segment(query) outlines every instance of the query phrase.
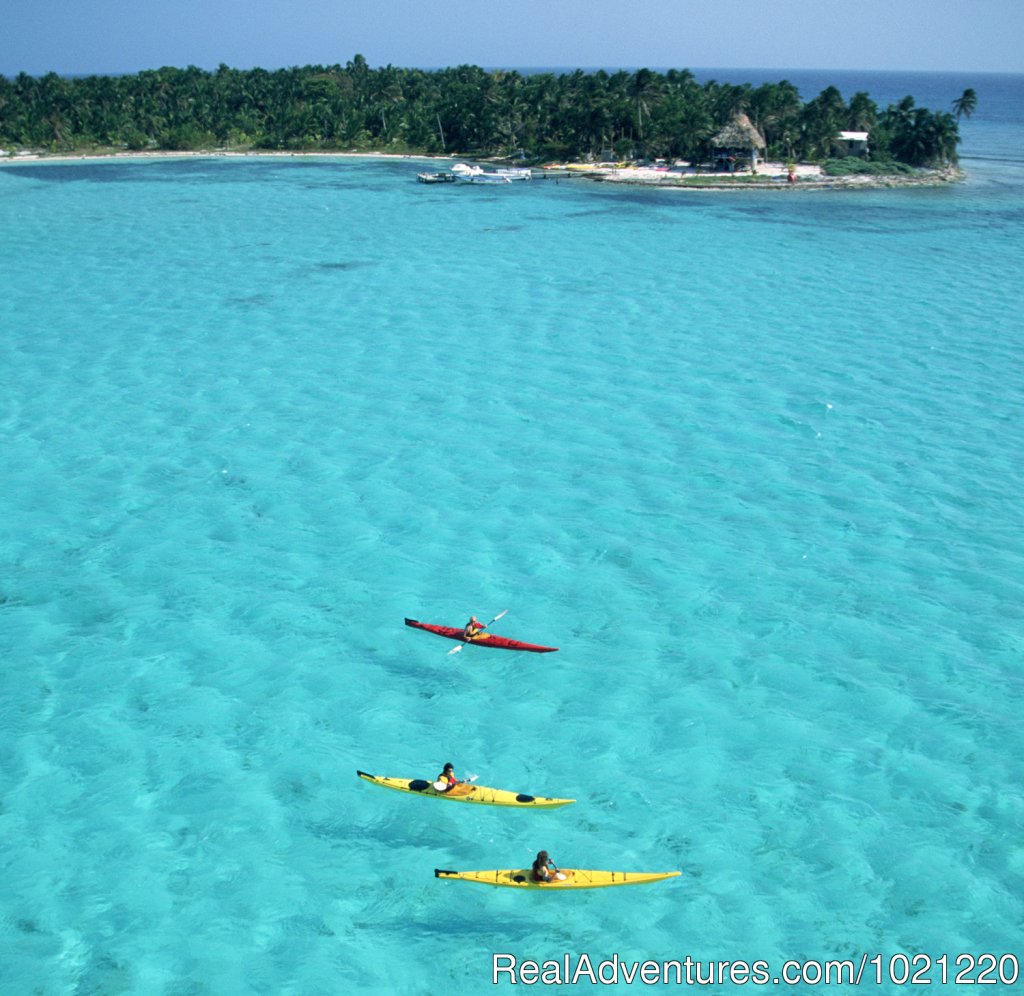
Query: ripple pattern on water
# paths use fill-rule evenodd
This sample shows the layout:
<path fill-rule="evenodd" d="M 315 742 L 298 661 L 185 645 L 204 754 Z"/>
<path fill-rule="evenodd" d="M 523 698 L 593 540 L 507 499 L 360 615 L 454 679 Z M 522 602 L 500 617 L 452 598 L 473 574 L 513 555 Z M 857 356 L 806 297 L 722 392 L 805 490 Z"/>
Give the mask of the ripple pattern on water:
<path fill-rule="evenodd" d="M 1021 631 L 1024 577 L 1020 315 L 1022 244 L 962 194 L 710 198 L 545 182 L 499 191 L 422 189 L 409 162 L 246 162 L 51 165 L 0 172 L 5 294 L 0 295 L 3 486 L 0 490 L 0 823 L 8 847 L 0 919 L 0 980 L 12 991 L 195 992 L 481 991 L 496 949 L 540 959 L 586 950 L 597 959 L 843 957 L 852 952 L 1012 950 L 1021 922 Z M 527 865 L 542 846 L 565 865 L 684 870 L 683 878 L 646 890 L 529 897 L 435 882 L 431 868 Z M 354 769 L 431 776 L 448 759 L 489 783 L 580 800 L 550 814 L 490 812 L 379 792 L 354 778 Z M 562 648 L 548 656 L 464 650 L 402 626 L 404 616 L 454 624 L 508 609 L 495 631 Z M 461 958 L 442 967 L 434 955 L 454 945 Z"/>

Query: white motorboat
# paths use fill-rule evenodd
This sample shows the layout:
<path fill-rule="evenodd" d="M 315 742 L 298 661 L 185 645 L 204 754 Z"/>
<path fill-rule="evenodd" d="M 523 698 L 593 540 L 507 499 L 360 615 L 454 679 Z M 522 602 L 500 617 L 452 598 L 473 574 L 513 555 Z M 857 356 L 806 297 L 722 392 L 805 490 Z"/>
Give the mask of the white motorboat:
<path fill-rule="evenodd" d="M 451 167 L 451 172 L 461 181 L 475 183 L 511 183 L 511 178 L 498 172 L 487 172 L 477 165 L 469 165 L 462 163 L 457 163 Z"/>

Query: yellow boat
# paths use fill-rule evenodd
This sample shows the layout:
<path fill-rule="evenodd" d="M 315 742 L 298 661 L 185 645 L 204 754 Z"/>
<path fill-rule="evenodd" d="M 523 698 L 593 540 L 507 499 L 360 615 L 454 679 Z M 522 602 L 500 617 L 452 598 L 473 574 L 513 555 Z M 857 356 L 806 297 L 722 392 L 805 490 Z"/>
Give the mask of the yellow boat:
<path fill-rule="evenodd" d="M 372 784 L 411 794 L 462 802 L 519 808 L 550 809 L 574 803 L 576 799 L 541 797 L 462 782 L 445 792 L 437 790 L 432 782 L 426 780 L 378 776 L 357 770 L 357 775 Z"/>
<path fill-rule="evenodd" d="M 545 890 L 598 888 L 649 883 L 681 875 L 681 871 L 657 872 L 652 873 L 607 871 L 579 869 L 559 869 L 564 878 L 549 882 L 538 882 L 533 880 L 531 869 L 516 869 L 469 871 L 457 871 L 435 868 L 435 878 L 455 879 L 493 886 Z"/>

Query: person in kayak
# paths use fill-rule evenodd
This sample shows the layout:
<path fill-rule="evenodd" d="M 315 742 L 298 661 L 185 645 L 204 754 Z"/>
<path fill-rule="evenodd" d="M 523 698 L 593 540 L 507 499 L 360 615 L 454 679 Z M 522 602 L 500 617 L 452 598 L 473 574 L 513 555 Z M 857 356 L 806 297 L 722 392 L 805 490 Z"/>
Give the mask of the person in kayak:
<path fill-rule="evenodd" d="M 435 789 L 440 792 L 448 792 L 461 782 L 455 777 L 452 763 L 446 763 L 441 774 L 438 777 L 434 784 Z"/>
<path fill-rule="evenodd" d="M 538 854 L 532 865 L 532 875 L 535 882 L 551 882 L 565 879 L 565 875 L 560 872 L 545 850 L 541 850 Z"/>
<path fill-rule="evenodd" d="M 487 624 L 479 621 L 474 614 L 464 628 L 463 637 L 467 642 L 474 639 L 486 628 Z"/>

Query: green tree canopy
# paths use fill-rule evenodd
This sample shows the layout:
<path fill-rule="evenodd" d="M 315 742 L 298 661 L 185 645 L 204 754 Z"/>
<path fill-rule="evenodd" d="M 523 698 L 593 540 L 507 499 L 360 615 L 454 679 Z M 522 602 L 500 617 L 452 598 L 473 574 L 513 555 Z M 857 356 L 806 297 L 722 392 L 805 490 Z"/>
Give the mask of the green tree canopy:
<path fill-rule="evenodd" d="M 872 155 L 921 165 L 955 161 L 959 118 L 973 113 L 977 96 L 969 89 L 954 104 L 955 117 L 917 108 L 910 96 L 881 114 L 867 93 L 855 93 L 848 104 L 833 86 L 804 104 L 796 87 L 786 80 L 757 86 L 709 81 L 700 85 L 688 70 L 520 74 L 465 65 L 430 71 L 387 66 L 372 69 L 358 53 L 344 65 L 238 70 L 222 64 L 214 71 L 168 67 L 118 77 L 63 78 L 57 75 L 0 77 L 0 145 L 62 150 L 87 148 L 168 149 L 226 148 L 391 151 L 489 156 L 525 154 L 535 161 L 553 157 L 587 159 L 608 155 L 700 159 L 708 153 L 709 139 L 744 113 L 766 140 L 768 157 L 819 160 L 832 154 L 841 129 L 869 130 Z"/>

